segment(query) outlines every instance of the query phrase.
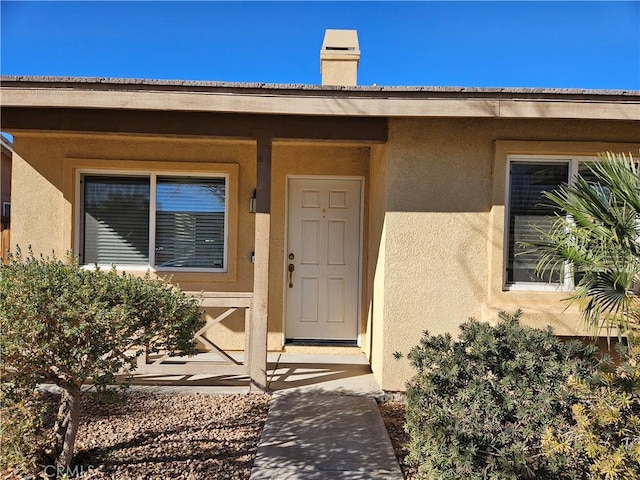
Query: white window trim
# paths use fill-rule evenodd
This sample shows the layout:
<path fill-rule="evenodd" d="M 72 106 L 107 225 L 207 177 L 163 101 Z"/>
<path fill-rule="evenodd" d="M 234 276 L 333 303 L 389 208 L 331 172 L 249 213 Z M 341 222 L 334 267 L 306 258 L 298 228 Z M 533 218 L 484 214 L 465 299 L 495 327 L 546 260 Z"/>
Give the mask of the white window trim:
<path fill-rule="evenodd" d="M 508 291 L 558 292 L 570 292 L 575 288 L 573 271 L 569 262 L 565 262 L 564 277 L 564 281 L 560 283 L 527 282 L 507 283 L 507 268 L 509 260 L 509 237 L 510 225 L 509 221 L 510 213 L 510 208 L 511 166 L 512 162 L 549 163 L 567 163 L 569 166 L 568 180 L 571 185 L 581 163 L 592 162 L 595 160 L 593 156 L 563 155 L 507 155 L 505 178 L 506 178 L 504 196 L 505 200 L 504 219 L 503 256 L 503 266 L 502 270 L 503 280 L 503 290 Z"/>
<path fill-rule="evenodd" d="M 230 174 L 221 172 L 183 171 L 127 169 L 77 169 L 76 174 L 75 185 L 76 199 L 74 225 L 75 229 L 74 242 L 74 251 L 83 254 L 82 241 L 84 228 L 83 217 L 84 212 L 82 179 L 84 175 L 125 176 L 148 176 L 150 180 L 149 236 L 149 265 L 106 264 L 97 264 L 100 269 L 115 267 L 117 271 L 149 272 L 186 272 L 226 273 L 229 271 L 228 242 L 229 203 L 228 198 L 230 182 Z M 168 267 L 154 267 L 155 258 L 156 185 L 158 176 L 186 177 L 225 178 L 224 242 L 223 253 L 223 268 Z M 82 268 L 91 269 L 95 268 L 96 264 L 82 264 Z"/>

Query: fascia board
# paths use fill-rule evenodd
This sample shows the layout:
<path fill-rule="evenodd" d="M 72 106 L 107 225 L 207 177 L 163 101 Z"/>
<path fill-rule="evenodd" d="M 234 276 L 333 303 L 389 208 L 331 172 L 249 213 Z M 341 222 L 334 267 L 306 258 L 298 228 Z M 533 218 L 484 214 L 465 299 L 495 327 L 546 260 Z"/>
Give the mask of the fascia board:
<path fill-rule="evenodd" d="M 384 98 L 350 96 L 346 95 L 334 96 L 287 95 L 202 92 L 150 91 L 112 91 L 99 90 L 2 86 L 0 101 L 1 106 L 20 107 L 38 107 L 128 109 L 143 110 L 219 112 L 234 113 L 339 116 L 380 117 L 476 117 L 499 118 L 542 118 L 640 120 L 640 100 L 613 102 L 609 101 L 550 99 L 524 99 L 520 100 L 464 98 Z"/>

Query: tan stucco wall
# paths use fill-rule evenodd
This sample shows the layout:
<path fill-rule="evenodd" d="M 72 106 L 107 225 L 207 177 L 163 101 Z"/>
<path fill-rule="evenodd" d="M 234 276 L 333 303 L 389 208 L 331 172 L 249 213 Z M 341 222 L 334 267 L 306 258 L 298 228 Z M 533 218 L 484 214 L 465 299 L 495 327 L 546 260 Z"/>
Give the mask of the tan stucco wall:
<path fill-rule="evenodd" d="M 471 317 L 494 322 L 497 310 L 523 308 L 527 323 L 538 325 L 555 324 L 558 334 L 579 334 L 577 314 L 564 313 L 563 294 L 539 292 L 502 292 L 502 253 L 504 213 L 504 165 L 499 158 L 505 148 L 521 153 L 596 152 L 606 149 L 639 152 L 640 140 L 637 124 L 630 122 L 551 121 L 531 120 L 522 121 L 465 119 L 451 120 L 428 120 L 395 119 L 390 121 L 387 154 L 386 208 L 383 239 L 377 263 L 384 272 L 384 293 L 382 319 L 378 318 L 379 312 L 374 308 L 374 325 L 382 323 L 382 336 L 374 326 L 374 336 L 381 336 L 382 353 L 373 355 L 374 374 L 384 390 L 401 390 L 413 373 L 406 359 L 397 361 L 392 357 L 395 351 L 407 353 L 418 341 L 424 329 L 433 334 L 449 332 L 456 334 L 458 325 Z M 497 140 L 511 140 L 511 143 L 498 143 Z M 543 141 L 557 141 L 546 145 Z"/>
<path fill-rule="evenodd" d="M 38 146 L 26 139 L 14 137 L 14 148 L 12 172 L 12 245 L 19 245 L 24 251 L 29 245 L 38 253 L 50 254 L 55 251 L 60 255 L 72 247 L 70 237 L 67 241 L 63 238 L 64 210 L 70 211 L 70 204 L 63 199 L 62 157 L 52 146 L 49 151 L 46 146 L 39 151 Z M 46 158 L 56 158 L 58 155 L 58 161 L 46 162 Z M 67 228 L 71 228 L 71 219 L 69 219 Z"/>
<path fill-rule="evenodd" d="M 329 60 L 321 59 L 321 69 L 322 85 L 329 85 L 352 86 L 357 85 L 357 80 L 358 60 L 356 59 L 349 58 L 345 59 L 339 60 L 331 59 Z"/>
<path fill-rule="evenodd" d="M 387 171 L 387 148 L 383 145 L 375 145 L 371 149 L 369 198 L 370 202 L 368 254 L 367 300 L 367 321 L 366 336 L 362 346 L 363 351 L 368 357 L 374 371 L 382 371 L 382 362 L 384 346 L 384 294 L 385 276 L 384 265 L 386 242 L 384 229 L 385 213 L 387 197 L 386 191 Z"/>

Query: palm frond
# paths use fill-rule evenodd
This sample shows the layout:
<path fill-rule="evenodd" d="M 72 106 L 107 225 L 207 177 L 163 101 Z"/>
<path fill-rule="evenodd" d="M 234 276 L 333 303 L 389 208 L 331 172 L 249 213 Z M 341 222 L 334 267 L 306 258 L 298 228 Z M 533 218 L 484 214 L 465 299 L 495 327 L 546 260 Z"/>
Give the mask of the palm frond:
<path fill-rule="evenodd" d="M 586 326 L 596 335 L 603 330 L 609 335 L 614 330 L 620 335 L 632 330 L 640 330 L 640 168 L 630 155 L 606 153 L 599 155 L 599 161 L 587 164 L 592 178 L 588 179 L 578 175 L 572 183 L 563 185 L 553 192 L 545 192 L 545 196 L 553 208 L 561 209 L 549 230 L 538 229 L 539 240 L 522 244 L 526 253 L 537 257 L 536 274 L 544 278 L 556 274 L 562 275 L 563 268 L 569 263 L 578 280 L 568 299 L 572 302 L 578 302 Z"/>

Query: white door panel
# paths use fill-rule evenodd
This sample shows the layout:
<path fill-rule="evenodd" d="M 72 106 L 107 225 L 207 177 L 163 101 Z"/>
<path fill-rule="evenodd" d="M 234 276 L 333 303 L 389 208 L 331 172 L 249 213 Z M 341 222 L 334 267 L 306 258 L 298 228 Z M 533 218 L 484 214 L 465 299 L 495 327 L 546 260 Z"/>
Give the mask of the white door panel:
<path fill-rule="evenodd" d="M 360 275 L 359 268 L 361 242 L 360 233 L 361 195 L 362 182 L 358 179 L 306 178 L 289 180 L 289 204 L 287 270 L 284 274 L 289 275 L 286 286 L 286 337 L 290 339 L 331 340 L 356 341 L 358 332 L 358 312 Z M 289 273 L 289 265 L 293 265 L 294 271 Z"/>

